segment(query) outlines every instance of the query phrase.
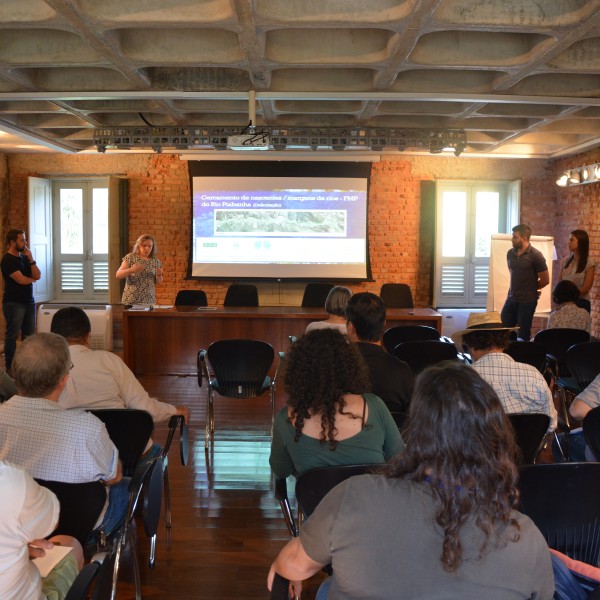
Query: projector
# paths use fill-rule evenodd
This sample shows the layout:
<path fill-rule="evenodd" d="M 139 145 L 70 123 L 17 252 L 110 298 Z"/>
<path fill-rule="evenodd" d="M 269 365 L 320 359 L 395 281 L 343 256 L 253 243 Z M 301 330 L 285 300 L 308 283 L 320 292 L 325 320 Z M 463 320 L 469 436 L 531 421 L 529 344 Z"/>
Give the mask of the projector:
<path fill-rule="evenodd" d="M 267 134 L 257 133 L 253 134 L 249 134 L 229 136 L 227 139 L 227 147 L 232 150 L 269 150 L 269 137 Z"/>

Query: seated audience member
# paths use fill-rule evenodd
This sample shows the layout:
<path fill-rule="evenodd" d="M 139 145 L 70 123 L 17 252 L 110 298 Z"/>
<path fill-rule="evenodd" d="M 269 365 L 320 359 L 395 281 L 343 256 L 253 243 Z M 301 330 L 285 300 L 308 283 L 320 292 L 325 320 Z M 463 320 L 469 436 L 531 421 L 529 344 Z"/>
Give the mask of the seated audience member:
<path fill-rule="evenodd" d="M 352 292 L 348 288 L 341 286 L 335 286 L 329 292 L 325 302 L 325 309 L 330 316 L 325 321 L 316 321 L 309 324 L 306 329 L 306 333 L 318 329 L 329 328 L 336 329 L 346 335 L 346 327 L 345 310 L 348 299 L 352 296 Z"/>
<path fill-rule="evenodd" d="M 52 333 L 38 333 L 27 338 L 17 349 L 13 361 L 12 370 L 19 393 L 0 405 L 0 460 L 5 460 L 25 469 L 33 478 L 70 483 L 81 483 L 99 480 L 110 487 L 108 506 L 101 525 L 106 533 L 112 532 L 121 522 L 126 512 L 128 500 L 127 482 L 123 481 L 118 453 L 101 421 L 85 411 L 67 411 L 58 406 L 58 399 L 69 378 L 69 372 L 72 364 L 67 343 L 62 337 Z"/>
<path fill-rule="evenodd" d="M 70 536 L 57 535 L 48 540 L 42 539 L 54 530 L 58 521 L 60 507 L 56 496 L 49 490 L 37 484 L 30 475 L 23 470 L 7 462 L 0 461 L 0 496 L 2 500 L 2 510 L 0 510 L 0 597 L 4 600 L 62 600 L 66 595 L 83 564 L 83 551 L 78 541 Z M 52 570 L 47 577 L 42 579 L 39 570 L 29 559 L 45 555 L 45 550 L 49 550 L 56 544 L 68 546 L 72 549 Z"/>
<path fill-rule="evenodd" d="M 296 475 L 314 468 L 339 465 L 383 463 L 402 450 L 404 446 L 397 427 L 384 403 L 374 394 L 366 393 L 369 388 L 367 368 L 357 349 L 340 332 L 330 329 L 321 329 L 305 335 L 291 347 L 285 375 L 285 386 L 288 396 L 288 405 L 276 415 L 270 457 L 271 468 L 277 477 L 286 477 L 291 474 Z"/>
<path fill-rule="evenodd" d="M 12 378 L 8 374 L 4 369 L 0 369 L 0 403 L 4 402 L 10 398 L 17 393 L 17 389 L 15 384 Z"/>
<path fill-rule="evenodd" d="M 579 394 L 575 398 L 571 404 L 569 410 L 570 415 L 576 419 L 582 421 L 589 411 L 598 406 L 600 406 L 600 375 L 597 375 L 593 381 Z"/>
<path fill-rule="evenodd" d="M 507 414 L 541 413 L 548 415 L 551 419 L 549 431 L 554 431 L 557 425 L 557 414 L 549 387 L 541 373 L 534 366 L 516 361 L 504 351 L 509 342 L 509 332 L 518 329 L 504 327 L 499 314 L 495 311 L 481 313 L 470 313 L 467 322 L 467 329 L 454 333 L 451 337 L 461 349 L 463 344 L 468 347 L 474 362 L 472 366 L 492 387 L 498 396 Z"/>
<path fill-rule="evenodd" d="M 284 547 L 272 565 L 268 580 L 270 588 L 275 572 L 291 581 L 295 596 L 299 595 L 300 583 L 329 563 L 334 574 L 323 582 L 316 599 L 344 598 L 494 600 L 519 599 L 551 600 L 555 594 L 550 554 L 544 538 L 529 518 L 516 511 L 518 471 L 515 465 L 516 446 L 510 424 L 494 391 L 475 371 L 457 362 L 434 365 L 418 376 L 410 407 L 405 450 L 395 458 L 384 474 L 354 476 L 335 487 L 320 503 L 300 529 L 300 534 Z"/>
<path fill-rule="evenodd" d="M 386 307 L 380 297 L 369 292 L 357 293 L 350 299 L 346 308 L 346 314 L 348 334 L 351 341 L 355 342 L 366 363 L 368 368 L 372 391 L 382 399 L 395 418 L 397 424 L 402 425 L 406 417 L 414 383 L 414 375 L 408 364 L 389 354 L 382 346 L 382 340 L 386 319 Z"/>
<path fill-rule="evenodd" d="M 558 328 L 565 328 L 580 329 L 591 333 L 591 320 L 590 313 L 583 308 L 577 307 L 577 301 L 579 300 L 580 290 L 571 280 L 561 280 L 554 288 L 552 292 L 552 299 L 556 306 L 556 310 L 552 312 L 548 320 L 547 329 Z"/>
<path fill-rule="evenodd" d="M 65 338 L 68 342 L 72 366 L 69 380 L 59 398 L 59 405 L 66 409 L 78 408 L 93 409 L 139 409 L 148 412 L 155 422 L 162 422 L 174 415 L 182 415 L 186 423 L 189 423 L 190 411 L 187 406 L 177 407 L 150 397 L 131 371 L 119 357 L 111 352 L 90 349 L 91 326 L 88 316 L 80 307 L 66 307 L 56 312 L 51 323 L 51 331 Z M 148 460 L 160 453 L 161 447 L 149 440 L 143 459 Z"/>

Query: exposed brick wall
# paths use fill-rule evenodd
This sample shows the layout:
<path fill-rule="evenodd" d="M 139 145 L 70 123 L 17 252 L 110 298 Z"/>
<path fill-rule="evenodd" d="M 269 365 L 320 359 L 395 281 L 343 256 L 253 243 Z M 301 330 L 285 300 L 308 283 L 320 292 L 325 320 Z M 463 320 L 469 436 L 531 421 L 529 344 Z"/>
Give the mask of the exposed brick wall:
<path fill-rule="evenodd" d="M 378 292 L 384 282 L 406 282 L 412 287 L 417 306 L 430 306 L 432 293 L 430 282 L 433 246 L 433 207 L 421 205 L 421 182 L 442 179 L 487 180 L 522 180 L 523 212 L 525 220 L 530 222 L 536 234 L 552 234 L 555 189 L 553 172 L 543 160 L 485 159 L 399 156 L 383 158 L 381 162 L 373 164 L 371 180 L 369 220 L 370 248 L 373 281 L 350 286 L 356 291 L 365 290 Z M 27 176 L 47 177 L 121 175 L 129 178 L 129 246 L 142 233 L 151 233 L 156 237 L 160 255 L 165 265 L 165 281 L 157 290 L 157 302 L 172 303 L 178 289 L 205 288 L 210 304 L 221 304 L 229 281 L 189 281 L 185 280 L 189 251 L 190 195 L 187 163 L 172 155 L 139 154 L 123 155 L 34 155 L 18 154 L 7 157 L 10 177 L 8 219 L 11 226 L 26 224 Z"/>
<path fill-rule="evenodd" d="M 559 259 L 563 259 L 568 254 L 567 241 L 571 230 L 578 229 L 583 229 L 587 231 L 590 237 L 590 254 L 596 261 L 600 263 L 600 182 L 564 188 L 560 188 L 555 185 L 557 200 L 554 230 L 556 238 L 556 248 Z M 555 182 L 564 171 L 570 168 L 592 164 L 600 162 L 600 149 L 595 149 L 582 154 L 554 161 L 551 165 L 552 177 Z M 597 268 L 594 284 L 591 291 L 592 311 L 592 334 L 600 338 L 600 269 Z"/>

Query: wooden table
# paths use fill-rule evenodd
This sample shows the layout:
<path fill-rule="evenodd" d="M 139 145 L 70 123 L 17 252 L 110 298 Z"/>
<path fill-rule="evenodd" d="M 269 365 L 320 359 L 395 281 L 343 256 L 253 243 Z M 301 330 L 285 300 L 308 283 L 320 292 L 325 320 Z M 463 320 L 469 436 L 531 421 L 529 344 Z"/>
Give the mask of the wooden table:
<path fill-rule="evenodd" d="M 149 374 L 188 374 L 196 372 L 196 360 L 198 349 L 207 347 L 211 342 L 221 339 L 246 338 L 263 340 L 271 344 L 276 352 L 288 350 L 290 335 L 300 336 L 311 321 L 327 319 L 327 313 L 322 309 L 294 307 L 219 307 L 213 310 L 199 310 L 194 307 L 178 307 L 170 309 L 156 309 L 149 311 L 123 311 L 123 359 L 136 375 Z M 398 325 L 419 324 L 435 327 L 441 333 L 441 315 L 432 309 L 424 308 L 409 309 L 388 309 L 386 328 Z"/>

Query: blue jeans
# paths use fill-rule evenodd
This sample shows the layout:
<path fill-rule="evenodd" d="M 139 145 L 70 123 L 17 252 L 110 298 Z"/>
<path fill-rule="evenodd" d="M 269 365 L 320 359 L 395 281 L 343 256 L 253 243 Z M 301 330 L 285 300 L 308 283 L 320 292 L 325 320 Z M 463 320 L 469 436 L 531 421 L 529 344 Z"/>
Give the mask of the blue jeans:
<path fill-rule="evenodd" d="M 22 340 L 35 332 L 35 303 L 28 304 L 24 304 L 16 302 L 5 302 L 3 305 L 3 311 L 6 323 L 6 329 L 4 346 L 5 364 L 7 370 L 12 367 L 12 362 L 16 348 L 16 343 L 20 332 Z"/>
<path fill-rule="evenodd" d="M 332 576 L 325 578 L 321 584 L 317 592 L 316 596 L 316 600 L 327 600 L 328 595 L 331 587 L 332 581 Z"/>
<path fill-rule="evenodd" d="M 588 597 L 588 593 L 594 588 L 581 584 L 561 560 L 553 554 L 551 554 L 553 572 L 555 584 L 555 589 L 554 600 L 584 600 Z"/>
<path fill-rule="evenodd" d="M 537 301 L 528 303 L 520 302 L 511 299 L 507 299 L 501 311 L 501 319 L 504 326 L 509 327 L 519 326 L 518 337 L 525 341 L 530 341 L 531 337 L 531 329 L 533 317 L 537 305 Z"/>
<path fill-rule="evenodd" d="M 108 536 L 120 527 L 124 521 L 127 511 L 129 499 L 129 494 L 128 489 L 131 477 L 123 477 L 121 481 L 114 485 L 110 486 L 109 491 L 109 503 L 101 525 Z"/>

